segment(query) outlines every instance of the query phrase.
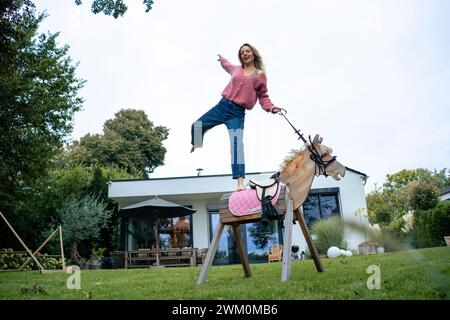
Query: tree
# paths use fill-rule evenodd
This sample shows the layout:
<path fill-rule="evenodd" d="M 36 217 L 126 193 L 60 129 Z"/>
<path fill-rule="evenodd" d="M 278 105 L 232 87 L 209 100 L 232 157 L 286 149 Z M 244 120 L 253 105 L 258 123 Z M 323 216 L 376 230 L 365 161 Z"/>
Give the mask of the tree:
<path fill-rule="evenodd" d="M 98 239 L 100 235 L 100 229 L 106 225 L 112 213 L 106 209 L 106 204 L 98 200 L 98 197 L 93 195 L 89 195 L 79 199 L 75 198 L 67 199 L 59 211 L 64 238 L 67 242 L 71 244 L 71 257 L 77 264 L 81 264 L 81 257 L 78 252 L 78 244 L 80 241 L 87 240 Z"/>
<path fill-rule="evenodd" d="M 440 189 L 444 188 L 450 184 L 450 177 L 447 173 L 447 169 L 443 169 L 439 171 L 436 170 L 432 171 L 422 168 L 411 170 L 404 169 L 398 172 L 391 175 L 389 174 L 386 175 L 386 181 L 383 185 L 384 189 L 391 191 L 394 191 L 407 186 L 410 182 L 415 181 L 422 182 L 433 185 Z"/>
<path fill-rule="evenodd" d="M 143 111 L 131 109 L 123 109 L 116 113 L 114 119 L 107 120 L 104 125 L 103 134 L 87 135 L 74 142 L 69 148 L 69 153 L 68 157 L 69 161 L 86 165 L 99 165 L 103 167 L 115 166 L 123 169 L 130 174 L 148 178 L 148 173 L 153 172 L 156 167 L 164 164 L 164 158 L 166 150 L 162 143 L 163 140 L 167 139 L 169 131 L 166 127 L 158 126 L 156 128 Z"/>
<path fill-rule="evenodd" d="M 439 190 L 450 183 L 450 178 L 447 173 L 447 169 L 437 170 L 432 171 L 422 168 L 411 170 L 405 169 L 393 174 L 388 174 L 382 188 L 377 188 L 366 196 L 369 221 L 374 224 L 379 224 L 382 229 L 387 231 L 392 232 L 401 238 L 406 235 L 404 230 L 408 230 L 411 228 L 405 228 L 405 215 L 416 210 L 427 210 L 433 208 L 438 202 Z"/>
<path fill-rule="evenodd" d="M 416 209 L 422 206 L 427 206 L 427 210 L 430 205 L 436 204 L 435 200 L 439 190 L 450 184 L 450 177 L 447 173 L 447 169 L 437 170 L 431 171 L 427 169 L 419 168 L 420 169 L 408 170 L 405 169 L 393 174 L 388 174 L 382 188 L 377 188 L 372 192 L 367 195 L 366 199 L 371 223 L 380 223 L 386 225 L 405 214 L 410 210 Z M 427 196 L 423 195 L 426 190 Z"/>
<path fill-rule="evenodd" d="M 75 77 L 75 67 L 67 55 L 68 49 L 67 45 L 59 49 L 56 44 L 57 34 L 37 35 L 37 27 L 44 17 L 42 14 L 35 16 L 34 8 L 28 6 L 22 10 L 19 5 L 25 1 L 11 1 L 12 5 L 9 9 L 14 8 L 14 14 L 6 10 L 2 17 L 2 25 L 6 25 L 13 31 L 6 35 L 2 41 L 7 47 L 2 49 L 0 75 L 0 144 L 0 173 L 2 180 L 2 192 L 11 195 L 17 192 L 16 188 L 25 187 L 27 183 L 44 174 L 51 163 L 51 158 L 59 152 L 65 138 L 72 130 L 72 121 L 74 113 L 81 109 L 82 99 L 76 96 L 85 82 Z"/>
<path fill-rule="evenodd" d="M 108 187 L 107 182 L 114 179 L 135 179 L 139 177 L 125 173 L 125 170 L 114 167 L 107 168 L 95 166 L 87 166 L 77 165 L 73 167 L 67 166 L 50 171 L 49 179 L 42 183 L 46 186 L 38 197 L 39 201 L 30 203 L 35 211 L 39 213 L 41 230 L 48 234 L 48 230 L 53 228 L 55 224 L 60 224 L 62 220 L 57 209 L 64 206 L 66 199 L 71 198 L 79 199 L 89 195 L 95 195 L 98 201 L 106 204 L 106 209 L 111 212 L 111 217 L 105 225 L 100 230 L 100 237 L 91 241 L 83 241 L 81 248 L 78 244 L 77 249 L 81 256 L 86 255 L 94 245 L 94 243 L 109 250 L 116 250 L 118 246 L 118 216 L 117 203 L 107 197 L 107 193 Z"/>
<path fill-rule="evenodd" d="M 445 245 L 444 237 L 450 235 L 450 201 L 440 201 L 434 208 L 427 210 L 417 210 L 414 215 L 416 222 L 416 226 L 417 240 L 419 247 L 432 247 Z"/>
<path fill-rule="evenodd" d="M 46 176 L 52 165 L 52 159 L 61 149 L 65 139 L 71 131 L 74 113 L 82 108 L 82 100 L 78 95 L 79 90 L 84 86 L 84 81 L 77 78 L 75 74 L 76 66 L 68 55 L 68 46 L 57 46 L 57 34 L 38 34 L 37 30 L 45 15 L 36 13 L 35 8 L 31 1 L 23 0 L 7 0 L 0 2 L 0 152 L 0 207 L 10 221 L 14 221 L 15 229 L 27 240 L 24 235 L 31 225 L 39 219 L 20 211 L 22 204 L 29 200 L 27 196 L 35 194 L 36 181 Z M 3 241 L 6 233 L 0 225 L 0 240 Z"/>
<path fill-rule="evenodd" d="M 408 184 L 407 188 L 408 192 L 408 206 L 413 210 L 428 210 L 434 208 L 438 204 L 439 200 L 439 191 L 438 187 L 429 183 L 423 182 L 413 181 Z"/>
<path fill-rule="evenodd" d="M 116 20 L 119 16 L 123 16 L 128 9 L 123 0 L 93 0 L 91 7 L 91 11 L 95 14 L 102 12 L 106 15 L 110 16 L 111 14 Z M 152 8 L 153 0 L 143 0 L 143 3 L 146 7 L 146 12 L 149 12 Z M 77 5 L 82 5 L 82 0 L 74 0 Z"/>

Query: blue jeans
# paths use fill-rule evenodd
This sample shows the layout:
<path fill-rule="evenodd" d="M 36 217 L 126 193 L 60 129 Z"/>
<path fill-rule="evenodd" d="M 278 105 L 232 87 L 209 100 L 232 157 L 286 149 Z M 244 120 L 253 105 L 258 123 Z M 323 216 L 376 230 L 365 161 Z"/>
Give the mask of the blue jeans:
<path fill-rule="evenodd" d="M 231 165 L 233 180 L 245 176 L 245 164 L 244 157 L 243 134 L 245 115 L 245 108 L 240 106 L 225 98 L 222 98 L 219 103 L 194 122 L 191 127 L 191 144 L 197 148 L 202 147 L 204 134 L 210 129 L 221 124 L 225 124 L 228 130 L 230 139 L 230 145 Z"/>

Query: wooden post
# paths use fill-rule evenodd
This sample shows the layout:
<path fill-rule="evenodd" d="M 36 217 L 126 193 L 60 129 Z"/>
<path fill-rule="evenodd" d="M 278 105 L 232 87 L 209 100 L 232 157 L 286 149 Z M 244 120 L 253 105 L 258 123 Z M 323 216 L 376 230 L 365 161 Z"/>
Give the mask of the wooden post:
<path fill-rule="evenodd" d="M 221 237 L 223 231 L 224 225 L 219 221 L 215 231 L 209 248 L 204 262 L 202 266 L 202 269 L 197 282 L 197 285 L 204 283 L 206 281 L 210 266 L 211 266 L 220 241 L 220 237 Z"/>
<path fill-rule="evenodd" d="M 41 245 L 34 253 L 33 251 L 33 256 L 35 256 L 48 242 L 54 235 L 58 230 L 60 228 L 58 228 L 53 231 L 53 232 Z M 18 270 L 19 271 L 20 271 L 31 261 L 32 257 L 29 257 Z"/>
<path fill-rule="evenodd" d="M 318 272 L 323 272 L 324 270 L 323 266 L 321 262 L 318 254 L 316 249 L 314 245 L 310 234 L 302 213 L 301 213 L 299 208 L 298 208 L 294 210 L 294 212 L 295 216 L 299 223 L 308 246 L 315 264 L 316 268 Z"/>
<path fill-rule="evenodd" d="M 66 271 L 65 259 L 64 255 L 63 240 L 62 233 L 62 229 L 61 224 L 59 227 L 60 241 L 61 254 L 62 266 L 63 271 Z"/>
<path fill-rule="evenodd" d="M 239 229 L 239 224 L 232 224 L 234 236 L 235 239 L 242 266 L 243 266 L 244 273 L 247 278 L 252 276 L 251 273 L 249 265 L 247 253 L 245 249 L 244 248 Z"/>
<path fill-rule="evenodd" d="M 288 197 L 285 198 L 286 204 L 286 211 L 284 219 L 284 241 L 282 261 L 282 268 L 281 281 L 284 282 L 290 279 L 291 273 L 291 256 L 292 236 L 293 214 L 293 200 Z"/>
<path fill-rule="evenodd" d="M 3 215 L 1 211 L 0 210 L 0 214 L 8 226 L 19 241 L 25 249 L 27 252 L 33 259 L 36 263 L 37 265 L 40 269 L 41 273 L 45 272 L 45 270 L 43 267 L 32 253 L 31 251 L 25 244 L 9 223 L 5 216 Z"/>

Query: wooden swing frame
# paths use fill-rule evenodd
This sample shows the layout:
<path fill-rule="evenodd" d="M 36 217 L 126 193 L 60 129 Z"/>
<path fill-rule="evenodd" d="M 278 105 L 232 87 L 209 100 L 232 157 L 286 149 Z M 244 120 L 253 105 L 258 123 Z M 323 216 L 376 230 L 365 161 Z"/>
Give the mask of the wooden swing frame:
<path fill-rule="evenodd" d="M 17 271 L 21 271 L 31 260 L 34 260 L 39 269 L 41 273 L 58 272 L 65 272 L 66 268 L 64 256 L 64 252 L 62 236 L 62 229 L 61 225 L 57 227 L 49 237 L 33 252 L 29 249 L 8 221 L 0 210 L 0 215 L 3 219 L 12 232 L 23 246 L 30 257 L 27 259 Z M 58 231 L 59 233 L 60 246 L 61 254 L 62 270 L 46 270 L 42 265 L 37 259 L 36 256 L 42 249 L 51 239 Z"/>

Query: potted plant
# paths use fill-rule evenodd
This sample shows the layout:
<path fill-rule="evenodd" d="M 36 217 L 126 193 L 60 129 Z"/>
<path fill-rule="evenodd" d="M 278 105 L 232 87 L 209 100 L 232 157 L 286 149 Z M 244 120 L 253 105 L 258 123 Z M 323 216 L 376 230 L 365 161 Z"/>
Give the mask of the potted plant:
<path fill-rule="evenodd" d="M 378 245 L 377 242 L 373 241 L 366 241 L 358 245 L 359 254 L 365 255 L 372 254 L 376 254 Z M 383 251 L 384 253 L 384 249 L 383 247 Z"/>
<path fill-rule="evenodd" d="M 102 268 L 104 256 L 107 249 L 107 248 L 102 247 L 98 248 L 94 247 L 92 250 L 90 265 L 92 269 L 100 269 Z"/>

